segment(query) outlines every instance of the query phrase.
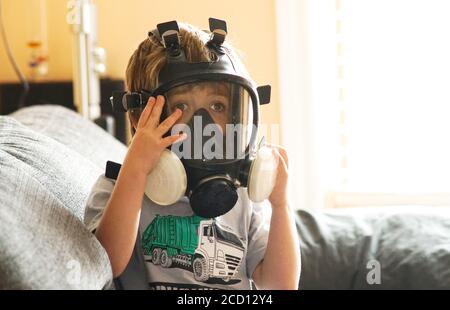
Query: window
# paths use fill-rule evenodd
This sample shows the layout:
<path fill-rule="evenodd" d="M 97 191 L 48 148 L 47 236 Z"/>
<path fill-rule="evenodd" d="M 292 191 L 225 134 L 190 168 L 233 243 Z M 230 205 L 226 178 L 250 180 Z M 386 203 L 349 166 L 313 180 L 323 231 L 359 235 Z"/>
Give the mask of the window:
<path fill-rule="evenodd" d="M 297 207 L 313 207 L 351 205 L 428 204 L 436 205 L 450 204 L 450 134 L 450 18 L 450 1 L 442 0 L 336 0 L 304 1 L 279 1 L 277 6 L 280 46 L 280 76 L 282 88 L 282 135 L 294 161 L 301 161 L 293 169 L 292 188 L 301 188 L 303 197 L 292 197 Z M 291 62 L 294 56 L 288 49 L 297 51 L 296 60 Z"/>
<path fill-rule="evenodd" d="M 204 226 L 204 228 L 203 235 L 209 237 L 213 237 L 212 229 L 211 226 Z"/>

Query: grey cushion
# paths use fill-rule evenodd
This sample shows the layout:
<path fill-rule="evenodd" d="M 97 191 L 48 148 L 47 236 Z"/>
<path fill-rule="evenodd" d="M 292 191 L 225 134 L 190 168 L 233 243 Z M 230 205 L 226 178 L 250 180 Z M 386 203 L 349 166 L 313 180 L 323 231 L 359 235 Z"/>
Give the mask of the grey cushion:
<path fill-rule="evenodd" d="M 351 208 L 323 211 L 298 210 L 297 227 L 301 238 L 302 272 L 300 283 L 300 289 L 450 289 L 450 207 L 421 207 L 401 206 L 403 207 Z M 368 268 L 367 263 L 375 259 L 380 265 L 380 284 L 369 284 L 367 280 L 368 273 L 374 269 L 373 265 Z"/>
<path fill-rule="evenodd" d="M 50 138 L 37 133 L 21 124 L 16 120 L 10 117 L 0 116 L 0 149 L 21 161 L 28 166 L 28 173 L 37 180 L 55 196 L 63 205 L 71 210 L 79 219 L 83 219 L 85 204 L 90 190 L 99 175 L 103 172 L 101 168 L 96 166 L 90 161 L 56 141 Z M 3 177 L 10 179 L 15 176 L 11 175 Z M 27 192 L 20 192 L 21 195 L 27 195 Z"/>
<path fill-rule="evenodd" d="M 12 118 L 1 115 L 0 121 L 0 196 L 0 288 L 101 288 L 109 285 L 112 276 L 108 258 L 104 250 L 95 238 L 83 225 L 84 209 L 87 197 L 93 184 L 103 169 L 84 157 L 55 140 L 35 132 Z"/>
<path fill-rule="evenodd" d="M 0 174 L 3 181 L 7 178 L 8 182 L 0 182 L 0 289 L 99 289 L 109 286 L 112 275 L 107 255 L 97 240 L 84 226 L 80 219 L 68 210 L 60 200 L 51 193 L 39 180 L 32 176 L 33 172 L 25 163 L 0 150 Z"/>
<path fill-rule="evenodd" d="M 43 135 L 50 137 L 78 153 L 85 158 L 90 160 L 93 164 L 104 170 L 107 159 L 117 162 L 122 162 L 126 153 L 126 147 L 121 143 L 98 126 L 92 122 L 87 120 L 77 113 L 61 106 L 53 105 L 37 105 L 18 110 L 10 115 L 26 126 Z"/>

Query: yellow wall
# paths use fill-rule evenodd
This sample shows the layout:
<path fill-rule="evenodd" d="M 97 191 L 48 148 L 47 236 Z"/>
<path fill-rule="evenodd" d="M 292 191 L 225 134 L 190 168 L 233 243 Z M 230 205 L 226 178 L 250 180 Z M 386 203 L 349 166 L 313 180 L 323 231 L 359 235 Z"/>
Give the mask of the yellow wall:
<path fill-rule="evenodd" d="M 147 0 L 95 0 L 98 10 L 98 35 L 99 45 L 107 50 L 107 75 L 116 78 L 123 78 L 127 62 L 131 54 L 137 46 L 146 36 L 147 32 L 155 27 L 157 23 L 172 20 L 184 21 L 198 26 L 203 29 L 208 29 L 208 17 L 216 17 L 227 21 L 229 34 L 228 39 L 245 55 L 244 61 L 257 84 L 272 84 L 272 104 L 263 108 L 262 122 L 279 124 L 278 80 L 276 47 L 275 0 L 229 0 L 225 1 L 195 0 L 186 1 L 178 0 L 153 1 Z M 45 79 L 51 80 L 72 79 L 72 40 L 69 26 L 66 21 L 67 7 L 67 0 L 46 0 L 47 4 L 49 66 L 49 73 Z M 30 36 L 33 12 L 30 8 L 31 0 L 2 0 L 5 25 L 13 52 L 22 70 L 26 72 L 29 53 L 26 43 Z M 8 61 L 2 44 L 0 44 L 0 82 L 17 80 Z"/>

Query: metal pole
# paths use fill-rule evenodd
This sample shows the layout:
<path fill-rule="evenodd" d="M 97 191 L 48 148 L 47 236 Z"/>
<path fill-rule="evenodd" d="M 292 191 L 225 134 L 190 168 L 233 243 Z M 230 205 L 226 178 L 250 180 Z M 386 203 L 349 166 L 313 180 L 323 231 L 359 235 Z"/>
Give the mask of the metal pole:
<path fill-rule="evenodd" d="M 73 2 L 76 15 L 77 14 L 76 22 L 72 23 L 73 39 L 73 82 L 74 102 L 80 114 L 89 119 L 94 120 L 101 116 L 100 103 L 100 86 L 99 73 L 105 72 L 105 67 L 103 63 L 104 57 L 104 51 L 96 47 L 97 42 L 96 23 L 96 10 L 95 6 L 91 0 L 77 0 Z"/>

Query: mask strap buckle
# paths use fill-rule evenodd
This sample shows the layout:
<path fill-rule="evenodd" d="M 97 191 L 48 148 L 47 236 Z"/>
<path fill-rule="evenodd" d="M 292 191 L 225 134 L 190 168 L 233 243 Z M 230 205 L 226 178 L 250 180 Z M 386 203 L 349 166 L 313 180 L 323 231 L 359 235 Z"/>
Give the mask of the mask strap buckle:
<path fill-rule="evenodd" d="M 227 33 L 227 26 L 225 21 L 213 18 L 209 18 L 209 26 L 211 34 L 211 39 L 207 42 L 207 46 L 211 49 L 217 54 L 220 55 L 224 55 L 225 53 L 224 49 L 222 45 L 224 43 Z"/>
<path fill-rule="evenodd" d="M 112 96 L 110 97 L 110 101 L 112 105 L 114 112 L 125 112 L 135 108 L 139 108 L 143 109 L 145 106 L 152 93 L 144 89 L 139 92 L 134 92 L 114 91 Z"/>
<path fill-rule="evenodd" d="M 163 45 L 168 53 L 168 57 L 177 57 L 184 53 L 182 52 L 179 34 L 179 29 L 178 25 L 176 21 L 168 21 L 170 22 L 161 23 L 157 25 L 157 29 L 160 36 L 162 45 Z"/>
<path fill-rule="evenodd" d="M 225 40 L 227 33 L 227 26 L 225 21 L 213 18 L 209 18 L 209 27 L 212 34 L 212 36 L 209 42 L 211 42 L 218 47 L 222 45 Z"/>
<path fill-rule="evenodd" d="M 257 87 L 257 91 L 258 95 L 259 104 L 262 105 L 270 103 L 271 93 L 271 86 L 269 85 L 265 85 Z"/>

